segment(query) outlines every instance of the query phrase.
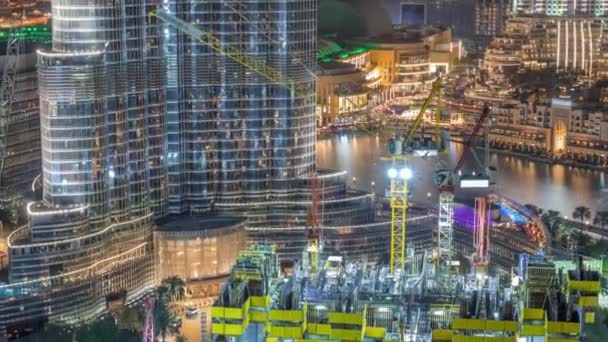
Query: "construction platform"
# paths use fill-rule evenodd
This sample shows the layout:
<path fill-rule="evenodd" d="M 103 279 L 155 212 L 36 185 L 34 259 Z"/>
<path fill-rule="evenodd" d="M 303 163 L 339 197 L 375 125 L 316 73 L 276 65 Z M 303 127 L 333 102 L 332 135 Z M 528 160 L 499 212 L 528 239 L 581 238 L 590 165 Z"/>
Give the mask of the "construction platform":
<path fill-rule="evenodd" d="M 541 341 L 556 342 L 579 341 L 584 335 L 586 325 L 594 322 L 600 284 L 601 263 L 589 263 L 584 261 L 553 263 L 541 255 L 522 254 L 511 283 L 501 286 L 497 278 L 479 273 L 470 275 L 434 275 L 427 252 L 417 257 L 409 253 L 406 268 L 390 274 L 387 266 L 370 266 L 365 260 L 345 265 L 341 256 L 324 257 L 318 272 L 308 272 L 306 253 L 290 275 L 281 274 L 274 247 L 270 245 L 255 245 L 240 256 L 220 296 L 212 308 L 212 340 L 217 341 L 482 341 Z"/>

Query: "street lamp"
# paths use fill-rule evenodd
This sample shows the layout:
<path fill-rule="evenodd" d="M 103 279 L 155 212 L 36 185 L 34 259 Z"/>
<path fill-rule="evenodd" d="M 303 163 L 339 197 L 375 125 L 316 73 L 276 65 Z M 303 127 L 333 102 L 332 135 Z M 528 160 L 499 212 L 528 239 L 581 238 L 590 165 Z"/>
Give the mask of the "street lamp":
<path fill-rule="evenodd" d="M 391 168 L 388 170 L 388 174 L 389 178 L 393 179 L 397 177 L 398 173 L 396 169 L 395 168 Z"/>
<path fill-rule="evenodd" d="M 404 168 L 400 170 L 399 173 L 400 178 L 404 180 L 409 180 L 412 176 L 412 170 L 408 168 Z"/>

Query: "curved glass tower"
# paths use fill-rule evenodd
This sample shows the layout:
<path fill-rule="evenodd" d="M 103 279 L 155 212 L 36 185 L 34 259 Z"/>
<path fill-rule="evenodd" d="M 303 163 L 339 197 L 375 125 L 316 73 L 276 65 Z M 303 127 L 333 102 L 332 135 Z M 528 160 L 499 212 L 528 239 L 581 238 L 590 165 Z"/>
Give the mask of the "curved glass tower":
<path fill-rule="evenodd" d="M 29 224 L 12 233 L 8 239 L 10 251 L 10 285 L 0 285 L 0 333 L 21 320 L 39 319 L 71 324 L 91 319 L 106 311 L 106 297 L 121 295 L 127 301 L 137 300 L 153 287 L 152 222 L 155 217 L 163 217 L 166 212 L 166 179 L 164 138 L 165 94 L 161 51 L 159 47 L 158 27 L 153 18 L 148 19 L 147 13 L 157 7 L 156 1 L 52 0 L 53 29 L 53 48 L 49 52 L 38 51 L 38 70 L 40 105 L 43 202 L 28 204 Z"/>
<path fill-rule="evenodd" d="M 257 202 L 290 198 L 295 194 L 306 192 L 307 188 L 294 186 L 298 180 L 308 177 L 314 169 L 315 149 L 315 87 L 314 72 L 316 45 L 316 0 L 241 1 L 211 0 L 193 0 L 184 2 L 168 1 L 165 6 L 169 12 L 218 38 L 224 49 L 236 49 L 266 64 L 282 76 L 280 84 L 273 82 L 235 61 L 180 32 L 168 27 L 164 31 L 164 47 L 168 62 L 167 107 L 169 194 L 170 211 L 174 213 L 206 211 L 217 203 L 230 202 L 249 203 L 255 206 Z"/>

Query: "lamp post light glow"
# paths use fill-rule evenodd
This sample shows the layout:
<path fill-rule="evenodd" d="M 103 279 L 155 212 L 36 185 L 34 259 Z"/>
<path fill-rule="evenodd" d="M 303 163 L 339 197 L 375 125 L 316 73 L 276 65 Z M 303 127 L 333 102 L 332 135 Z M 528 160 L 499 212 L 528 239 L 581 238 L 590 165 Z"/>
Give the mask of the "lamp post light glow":
<path fill-rule="evenodd" d="M 404 180 L 410 180 L 413 174 L 411 169 L 408 168 L 404 168 L 400 170 L 399 173 L 400 178 Z"/>
<path fill-rule="evenodd" d="M 398 173 L 396 169 L 395 168 L 391 168 L 388 170 L 388 174 L 389 178 L 393 179 L 396 178 Z"/>

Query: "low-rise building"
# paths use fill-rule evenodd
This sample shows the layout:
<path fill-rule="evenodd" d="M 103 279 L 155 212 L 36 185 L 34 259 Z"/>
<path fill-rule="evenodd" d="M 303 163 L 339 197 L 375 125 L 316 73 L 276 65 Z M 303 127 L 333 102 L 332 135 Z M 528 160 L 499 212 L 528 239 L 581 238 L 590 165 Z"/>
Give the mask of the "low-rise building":
<path fill-rule="evenodd" d="M 368 95 L 371 89 L 365 86 L 366 81 L 364 72 L 358 69 L 354 64 L 333 62 L 321 62 L 318 74 L 317 87 L 317 125 L 322 127 L 336 123 L 347 123 L 354 122 L 366 119 L 368 108 Z"/>
<path fill-rule="evenodd" d="M 579 103 L 567 98 L 554 98 L 547 102 L 541 102 L 533 100 L 514 104 L 495 105 L 492 109 L 493 122 L 490 137 L 492 144 L 498 147 L 524 152 L 531 152 L 544 154 L 597 165 L 603 165 L 607 163 L 608 145 L 608 108 L 587 103 Z"/>
<path fill-rule="evenodd" d="M 448 73 L 463 54 L 462 43 L 452 39 L 451 31 L 445 28 L 426 26 L 404 26 L 395 28 L 392 33 L 358 38 L 347 41 L 342 46 L 328 38 L 319 38 L 319 50 L 317 56 L 320 62 L 317 85 L 317 125 L 322 127 L 337 123 L 350 123 L 365 121 L 369 108 L 396 96 L 411 96 L 424 93 L 440 73 Z"/>
<path fill-rule="evenodd" d="M 241 252 L 246 248 L 247 240 L 245 221 L 238 218 L 214 215 L 209 215 L 204 217 L 182 216 L 171 218 L 166 223 L 162 224 L 154 231 L 155 263 L 157 283 L 168 277 L 177 276 L 185 280 L 194 297 L 206 297 L 218 294 L 219 286 L 229 274 L 232 266 Z M 229 244 L 230 248 L 226 248 Z"/>
<path fill-rule="evenodd" d="M 371 64 L 376 65 L 380 68 L 380 75 L 381 85 L 393 87 L 395 94 L 408 95 L 421 91 L 432 83 L 438 73 L 447 73 L 452 69 L 454 62 L 460 59 L 463 53 L 461 42 L 453 40 L 449 29 L 439 27 L 421 26 L 408 26 L 404 27 L 397 27 L 393 33 L 375 37 L 366 37 L 351 41 L 350 43 L 369 47 L 370 60 Z"/>
<path fill-rule="evenodd" d="M 508 20 L 503 34 L 493 40 L 484 57 L 483 64 L 491 79 L 500 80 L 521 70 L 537 70 L 551 68 L 567 71 L 578 72 L 592 78 L 599 78 L 608 76 L 608 58 L 604 48 L 608 43 L 608 23 L 605 17 L 571 16 L 549 17 L 535 17 L 515 17 Z"/>

